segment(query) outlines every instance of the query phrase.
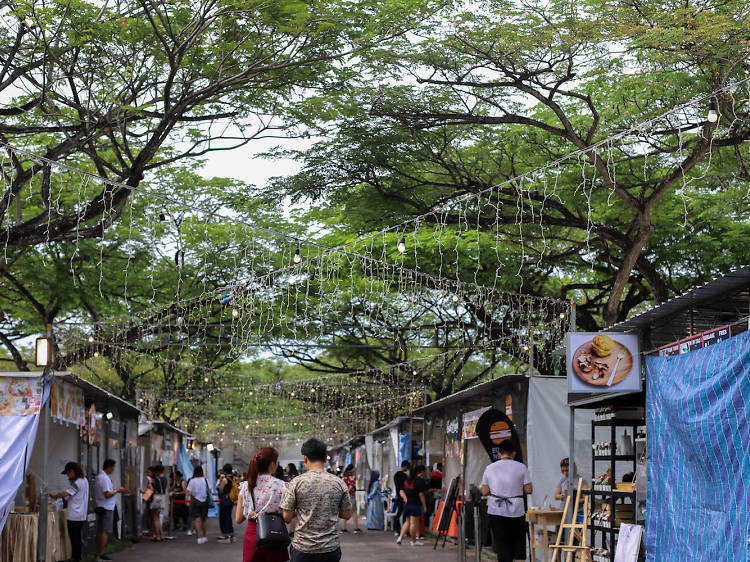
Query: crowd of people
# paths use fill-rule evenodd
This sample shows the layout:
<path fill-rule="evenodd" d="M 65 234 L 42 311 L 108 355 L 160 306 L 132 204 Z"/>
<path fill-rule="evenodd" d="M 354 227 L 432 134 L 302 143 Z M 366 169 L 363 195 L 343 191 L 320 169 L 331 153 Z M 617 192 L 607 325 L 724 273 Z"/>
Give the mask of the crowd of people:
<path fill-rule="evenodd" d="M 170 508 L 174 528 L 194 534 L 198 545 L 207 543 L 207 516 L 213 500 L 213 490 L 217 491 L 220 531 L 219 542 L 235 542 L 234 524 L 246 524 L 243 546 L 243 562 L 336 562 L 341 559 L 339 535 L 347 532 L 350 520 L 355 534 L 362 532 L 357 514 L 357 488 L 354 464 L 336 471 L 325 468 L 327 449 L 322 441 L 313 438 L 306 441 L 300 451 L 304 468 L 301 474 L 295 464 L 279 466 L 279 452 L 271 447 L 260 448 L 250 460 L 244 479 L 228 463 L 222 467 L 215 482 L 209 482 L 201 466 L 196 466 L 188 482 L 180 471 L 173 471 L 170 481 L 164 476 L 165 468 L 158 464 L 147 469 L 145 487 L 139 491 L 147 506 L 148 520 L 154 542 L 170 539 L 164 532 L 162 518 Z M 527 466 L 515 460 L 516 450 L 509 439 L 499 444 L 499 460 L 486 467 L 481 482 L 481 493 L 487 500 L 487 509 L 494 547 L 500 562 L 525 560 L 525 517 L 524 496 L 532 493 L 533 488 Z M 426 524 L 432 511 L 430 499 L 443 488 L 442 466 L 438 463 L 432 472 L 417 458 L 413 464 L 405 459 L 393 477 L 392 521 L 397 544 L 401 544 L 408 534 L 411 546 L 421 546 Z M 65 499 L 68 507 L 67 522 L 72 549 L 72 562 L 82 559 L 83 531 L 89 500 L 89 484 L 80 465 L 69 461 L 63 471 L 70 483 L 66 489 L 50 496 Z M 116 496 L 126 490 L 114 487 L 110 478 L 117 461 L 108 458 L 93 483 L 96 509 L 96 561 L 112 560 L 104 551 L 113 527 Z M 392 492 L 381 482 L 379 470 L 372 470 L 366 490 L 366 529 L 381 530 L 385 529 L 384 496 Z M 560 462 L 561 477 L 554 495 L 557 500 L 563 500 L 567 492 L 568 458 Z"/>

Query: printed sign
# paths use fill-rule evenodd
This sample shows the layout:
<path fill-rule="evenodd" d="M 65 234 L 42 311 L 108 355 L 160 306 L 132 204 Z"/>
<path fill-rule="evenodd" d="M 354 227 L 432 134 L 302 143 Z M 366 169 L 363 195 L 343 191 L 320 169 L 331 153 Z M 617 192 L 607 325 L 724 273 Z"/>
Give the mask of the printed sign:
<path fill-rule="evenodd" d="M 641 376 L 641 366 L 638 336 L 633 334 L 569 332 L 567 336 L 566 355 L 569 386 L 569 393 L 638 392 L 642 389 Z"/>
<path fill-rule="evenodd" d="M 80 388 L 58 379 L 53 379 L 50 394 L 50 413 L 52 417 L 64 423 L 70 423 L 80 427 L 86 424 L 84 400 L 83 392 Z"/>
<path fill-rule="evenodd" d="M 513 443 L 516 451 L 516 455 L 515 459 L 522 463 L 522 457 L 519 439 L 514 425 L 510 418 L 504 413 L 499 410 L 488 408 L 481 415 L 476 424 L 476 432 L 486 451 L 492 462 L 499 460 L 499 445 L 508 438 Z"/>
<path fill-rule="evenodd" d="M 466 413 L 463 417 L 463 439 L 470 439 L 477 438 L 476 427 L 477 422 L 483 413 L 489 409 L 488 407 Z"/>
<path fill-rule="evenodd" d="M 728 325 L 693 336 L 684 339 L 659 348 L 659 356 L 672 356 L 686 353 L 725 341 L 731 337 L 731 326 Z"/>
<path fill-rule="evenodd" d="M 43 383 L 41 377 L 37 378 L 21 377 L 0 377 L 0 415 L 5 416 L 17 416 L 36 415 L 40 412 L 43 393 Z"/>

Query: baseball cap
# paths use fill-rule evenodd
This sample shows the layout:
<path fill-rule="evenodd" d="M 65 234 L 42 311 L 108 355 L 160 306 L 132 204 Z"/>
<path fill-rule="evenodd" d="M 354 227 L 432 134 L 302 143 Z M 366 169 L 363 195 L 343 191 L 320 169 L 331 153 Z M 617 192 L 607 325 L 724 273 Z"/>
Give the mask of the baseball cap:
<path fill-rule="evenodd" d="M 73 462 L 68 462 L 65 466 L 63 472 L 62 470 L 61 474 L 66 475 L 68 471 L 73 470 L 77 467 L 77 464 Z"/>

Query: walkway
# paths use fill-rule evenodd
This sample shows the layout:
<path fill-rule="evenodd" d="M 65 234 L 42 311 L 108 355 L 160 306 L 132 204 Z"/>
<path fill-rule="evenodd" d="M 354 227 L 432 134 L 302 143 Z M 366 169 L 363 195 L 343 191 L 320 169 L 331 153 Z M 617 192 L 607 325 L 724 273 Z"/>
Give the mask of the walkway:
<path fill-rule="evenodd" d="M 142 542 L 111 556 L 114 562 L 203 562 L 209 560 L 219 560 L 223 562 L 242 562 L 242 537 L 238 535 L 238 541 L 233 544 L 218 544 L 216 540 L 218 533 L 218 523 L 216 519 L 209 519 L 209 543 L 197 545 L 194 537 L 186 536 L 184 532 L 176 533 L 178 539 L 161 543 Z M 359 535 L 350 533 L 342 534 L 342 562 L 406 562 L 410 561 L 449 562 L 457 562 L 457 548 L 449 542 L 446 547 L 433 550 L 433 543 L 427 542 L 423 547 L 411 547 L 406 539 L 402 545 L 396 545 L 394 535 L 390 532 L 366 531 Z"/>

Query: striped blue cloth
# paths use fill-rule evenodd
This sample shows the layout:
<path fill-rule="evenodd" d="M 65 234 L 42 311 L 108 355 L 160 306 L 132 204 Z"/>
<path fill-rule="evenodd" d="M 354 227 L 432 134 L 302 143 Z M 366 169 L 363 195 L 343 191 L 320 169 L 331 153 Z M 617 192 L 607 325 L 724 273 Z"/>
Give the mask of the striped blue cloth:
<path fill-rule="evenodd" d="M 649 437 L 648 491 L 646 525 L 647 561 L 659 562 L 720 561 L 750 561 L 750 364 L 750 331 L 715 345 L 674 357 L 647 357 L 647 410 Z"/>

